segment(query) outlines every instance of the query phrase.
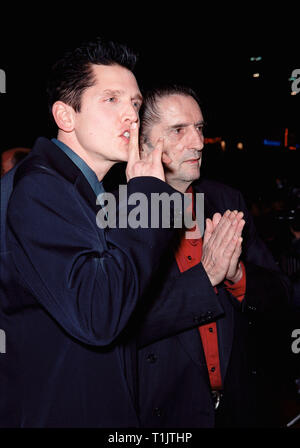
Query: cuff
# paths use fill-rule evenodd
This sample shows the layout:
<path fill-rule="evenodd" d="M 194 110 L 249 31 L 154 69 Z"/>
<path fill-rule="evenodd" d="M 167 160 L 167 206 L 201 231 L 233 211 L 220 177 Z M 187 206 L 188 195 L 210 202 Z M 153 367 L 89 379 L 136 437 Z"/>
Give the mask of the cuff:
<path fill-rule="evenodd" d="M 245 267 L 242 261 L 240 263 L 242 270 L 242 278 L 236 283 L 232 283 L 228 281 L 224 282 L 226 288 L 235 298 L 241 302 L 244 298 L 246 290 L 246 274 Z"/>

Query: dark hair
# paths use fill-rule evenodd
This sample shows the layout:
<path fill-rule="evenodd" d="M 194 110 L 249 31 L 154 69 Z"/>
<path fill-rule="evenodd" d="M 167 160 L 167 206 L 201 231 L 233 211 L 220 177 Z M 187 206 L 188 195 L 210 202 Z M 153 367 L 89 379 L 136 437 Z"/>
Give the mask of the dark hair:
<path fill-rule="evenodd" d="M 105 41 L 98 36 L 95 40 L 84 42 L 78 47 L 73 50 L 68 51 L 53 65 L 51 69 L 47 87 L 48 103 L 49 112 L 52 116 L 52 106 L 56 101 L 60 100 L 73 107 L 75 111 L 79 112 L 81 105 L 81 97 L 84 90 L 93 85 L 95 81 L 93 75 L 92 64 L 99 65 L 119 65 L 133 71 L 137 60 L 137 55 L 125 45 L 109 41 Z"/>
<path fill-rule="evenodd" d="M 143 103 L 140 110 L 139 114 L 140 118 L 140 134 L 145 143 L 148 137 L 148 131 L 153 125 L 161 120 L 159 105 L 159 101 L 163 98 L 172 95 L 178 95 L 191 96 L 197 103 L 201 107 L 200 101 L 196 93 L 192 88 L 183 85 L 172 84 L 168 85 L 165 85 L 153 88 L 143 93 Z"/>

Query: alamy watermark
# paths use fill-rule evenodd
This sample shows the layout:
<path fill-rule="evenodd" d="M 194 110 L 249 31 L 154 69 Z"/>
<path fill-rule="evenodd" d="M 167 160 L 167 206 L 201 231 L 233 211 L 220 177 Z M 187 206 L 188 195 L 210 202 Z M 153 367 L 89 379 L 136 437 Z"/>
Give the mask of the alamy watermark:
<path fill-rule="evenodd" d="M 293 353 L 295 354 L 299 354 L 300 352 L 300 329 L 294 329 L 291 336 L 292 338 L 296 338 L 295 339 L 292 343 L 291 348 Z"/>
<path fill-rule="evenodd" d="M 4 70 L 2 69 L 0 69 L 0 93 L 6 93 L 6 74 Z"/>
<path fill-rule="evenodd" d="M 6 353 L 6 334 L 4 330 L 0 329 L 0 354 L 2 354 Z"/>
<path fill-rule="evenodd" d="M 193 197 L 192 193 L 186 193 L 182 201 L 182 196 L 178 191 L 170 195 L 166 192 L 160 193 L 151 193 L 149 198 L 145 193 L 138 192 L 127 195 L 127 185 L 120 185 L 119 188 L 118 208 L 115 195 L 111 193 L 101 193 L 97 198 L 97 204 L 102 207 L 97 214 L 96 219 L 98 227 L 102 229 L 109 228 L 129 228 L 133 229 L 142 228 L 186 228 L 185 238 L 192 239 L 196 237 L 194 232 L 198 232 L 197 236 L 202 236 L 204 231 L 204 193 L 195 193 L 194 198 L 194 217 L 192 213 L 192 205 Z"/>
<path fill-rule="evenodd" d="M 300 92 L 300 69 L 294 69 L 291 75 L 290 81 L 291 79 L 292 81 L 291 90 L 297 94 Z"/>

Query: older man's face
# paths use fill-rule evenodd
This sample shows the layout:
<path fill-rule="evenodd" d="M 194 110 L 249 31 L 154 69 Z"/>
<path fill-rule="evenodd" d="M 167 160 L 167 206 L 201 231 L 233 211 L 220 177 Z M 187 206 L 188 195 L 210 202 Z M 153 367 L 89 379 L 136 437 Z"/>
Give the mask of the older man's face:
<path fill-rule="evenodd" d="M 163 150 L 172 161 L 165 167 L 166 181 L 175 188 L 180 191 L 184 192 L 193 181 L 199 178 L 202 155 L 202 150 L 204 145 L 203 128 L 203 117 L 200 109 L 196 101 L 190 96 L 178 94 L 174 94 L 161 99 L 158 104 L 162 120 L 154 125 L 149 134 L 150 147 L 155 147 L 159 139 L 163 138 L 164 146 Z"/>

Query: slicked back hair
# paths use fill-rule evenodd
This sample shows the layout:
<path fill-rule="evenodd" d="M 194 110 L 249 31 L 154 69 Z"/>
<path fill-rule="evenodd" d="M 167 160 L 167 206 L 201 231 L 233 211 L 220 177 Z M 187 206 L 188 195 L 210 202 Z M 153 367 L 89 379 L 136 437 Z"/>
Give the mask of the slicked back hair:
<path fill-rule="evenodd" d="M 192 88 L 183 85 L 171 84 L 169 85 L 165 85 L 151 89 L 147 91 L 143 94 L 143 103 L 139 113 L 140 115 L 140 128 L 141 142 L 146 143 L 148 142 L 149 134 L 154 124 L 158 123 L 162 119 L 161 114 L 159 106 L 159 103 L 162 98 L 173 95 L 179 95 L 190 96 L 196 101 L 201 109 L 200 101 L 196 93 Z"/>
<path fill-rule="evenodd" d="M 137 56 L 130 48 L 123 44 L 116 43 L 111 41 L 105 41 L 98 37 L 95 40 L 83 42 L 80 46 L 72 50 L 67 51 L 52 67 L 47 85 L 48 105 L 49 111 L 52 116 L 52 107 L 55 102 L 59 100 L 73 107 L 76 112 L 80 112 L 82 93 L 89 87 L 93 86 L 95 81 L 93 72 L 92 65 L 119 65 L 124 67 L 131 71 L 134 70 L 137 60 Z"/>

